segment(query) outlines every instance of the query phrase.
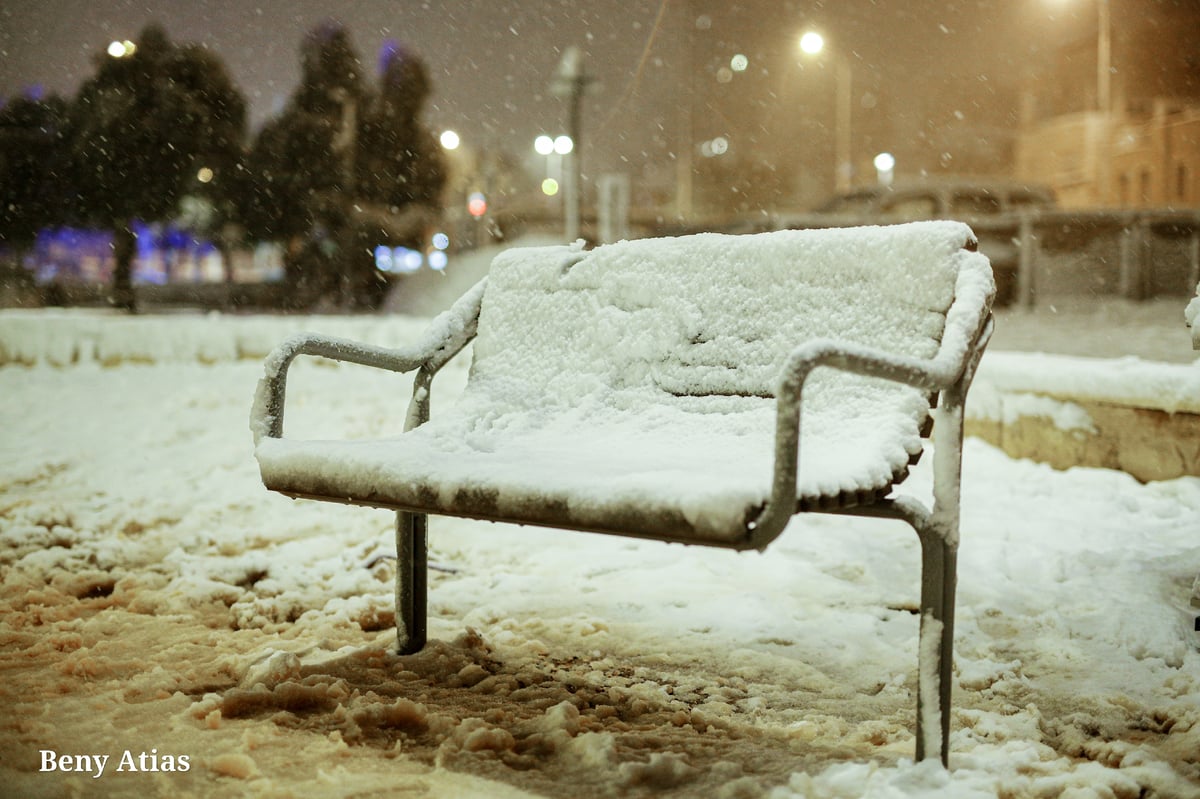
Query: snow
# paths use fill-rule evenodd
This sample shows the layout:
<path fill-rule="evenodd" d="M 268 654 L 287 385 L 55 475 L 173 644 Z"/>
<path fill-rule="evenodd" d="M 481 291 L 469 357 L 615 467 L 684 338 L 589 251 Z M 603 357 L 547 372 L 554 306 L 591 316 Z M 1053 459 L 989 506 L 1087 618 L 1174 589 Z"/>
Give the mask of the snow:
<path fill-rule="evenodd" d="M 977 330 L 992 284 L 984 257 L 961 249 L 971 232 L 960 223 L 936 222 L 893 227 L 779 232 L 750 237 L 718 235 L 627 241 L 585 252 L 580 245 L 513 249 L 498 255 L 487 279 L 469 386 L 455 407 L 399 438 L 345 442 L 263 439 L 256 450 L 266 484 L 294 493 L 350 497 L 408 507 L 477 508 L 480 515 L 611 529 L 647 526 L 683 540 L 736 541 L 770 494 L 776 415 L 772 395 L 784 360 L 799 344 L 822 341 L 837 349 L 851 344 L 953 374 Z M 805 385 L 799 494 L 806 499 L 883 491 L 920 451 L 920 429 L 929 409 L 923 389 L 822 369 Z M 535 516 L 548 508 L 564 508 L 563 515 Z M 266 365 L 269 377 L 279 367 L 274 356 Z"/>
<path fill-rule="evenodd" d="M 982 362 L 976 379 L 1006 394 L 1040 393 L 1064 400 L 1086 400 L 1124 406 L 1150 408 L 1173 413 L 1179 412 L 1200 413 L 1200 360 L 1189 364 L 1167 364 L 1147 361 L 1134 357 L 1102 360 L 1052 354 L 991 352 Z"/>
<path fill-rule="evenodd" d="M 1200 479 L 1139 483 L 1123 473 L 1018 462 L 975 439 L 966 440 L 949 773 L 933 762 L 912 763 L 919 547 L 910 530 L 888 521 L 805 515 L 762 555 L 438 517 L 431 521 L 430 645 L 418 656 L 393 656 L 391 513 L 283 498 L 262 488 L 245 419 L 269 348 L 304 328 L 397 348 L 415 341 L 431 322 L 420 318 L 149 316 L 133 319 L 93 312 L 0 312 L 0 701 L 0 783 L 10 795 L 444 796 L 964 797 L 1200 796 L 1200 653 L 1191 645 L 1187 599 L 1200 566 Z M 292 368 L 287 431 L 304 439 L 399 435 L 411 377 L 306 358 Z M 1001 315 L 990 358 L 1033 380 L 1058 380 L 1061 361 L 998 350 L 1014 317 L 1044 344 L 1079 346 L 1078 338 L 1057 337 L 1062 316 Z M 113 757 L 104 775 L 38 771 L 41 750 Z M 113 772 L 123 752 L 189 757 L 189 771 Z M 434 417 L 463 392 L 468 368 L 460 356 L 432 384 Z M 1108 384 L 1136 395 L 1155 364 L 1117 365 Z M 926 457 L 904 485 L 927 493 L 933 468 Z M 1092 355 L 1130 335 L 1114 328 L 1096 333 Z M 1181 302 L 1163 323 L 1181 328 Z"/>

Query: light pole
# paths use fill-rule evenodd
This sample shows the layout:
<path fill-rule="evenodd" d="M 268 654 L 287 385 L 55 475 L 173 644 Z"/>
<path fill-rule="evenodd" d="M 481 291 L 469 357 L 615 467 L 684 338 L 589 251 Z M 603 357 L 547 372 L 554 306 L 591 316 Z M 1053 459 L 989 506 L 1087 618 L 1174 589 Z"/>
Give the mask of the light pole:
<path fill-rule="evenodd" d="M 1098 139 L 1095 150 L 1096 164 L 1096 181 L 1095 198 L 1098 205 L 1107 205 L 1109 194 L 1113 104 L 1112 99 L 1112 30 L 1110 0 L 1096 0 L 1098 30 L 1097 34 L 1096 109 L 1098 116 Z"/>
<path fill-rule="evenodd" d="M 1097 198 L 1101 205 L 1107 205 L 1109 193 L 1112 128 L 1111 61 L 1111 21 L 1109 0 L 1098 0 L 1097 85 L 1097 102 L 1101 117 L 1101 133 L 1097 181 L 1098 185 Z"/>
<path fill-rule="evenodd" d="M 841 53 L 833 55 L 835 74 L 835 187 L 838 192 L 844 192 L 849 190 L 853 173 L 853 167 L 851 151 L 851 116 L 852 76 L 849 61 Z M 799 47 L 806 55 L 815 56 L 823 52 L 825 48 L 824 36 L 815 31 L 807 31 L 799 38 Z"/>
<path fill-rule="evenodd" d="M 580 238 L 581 226 L 581 168 L 582 146 L 581 121 L 581 103 L 584 91 L 593 79 L 584 70 L 581 50 L 576 46 L 566 48 L 551 85 L 551 92 L 568 101 L 568 128 L 571 147 L 565 154 L 570 156 L 567 161 L 569 167 L 566 173 L 565 210 L 565 237 L 569 242 Z"/>
<path fill-rule="evenodd" d="M 1109 0 L 1098 0 L 1098 22 L 1097 63 L 1097 102 L 1100 111 L 1107 116 L 1112 112 L 1111 79 L 1111 27 L 1110 4 Z"/>

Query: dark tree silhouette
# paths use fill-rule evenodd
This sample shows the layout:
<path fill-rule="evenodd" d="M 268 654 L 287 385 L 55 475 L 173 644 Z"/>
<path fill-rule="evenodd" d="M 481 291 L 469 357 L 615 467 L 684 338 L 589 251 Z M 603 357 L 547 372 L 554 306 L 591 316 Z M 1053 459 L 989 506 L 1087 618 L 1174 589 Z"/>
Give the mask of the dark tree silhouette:
<path fill-rule="evenodd" d="M 112 300 L 116 306 L 135 311 L 136 305 L 131 282 L 135 221 L 160 221 L 174 216 L 180 198 L 193 186 L 200 167 L 211 169 L 215 185 L 222 186 L 236 162 L 245 130 L 245 100 L 229 78 L 222 62 L 212 52 L 195 45 L 174 45 L 161 27 L 152 24 L 141 31 L 135 53 L 123 57 L 99 56 L 96 74 L 83 84 L 70 110 L 70 139 L 83 220 L 113 230 L 115 263 Z"/>
<path fill-rule="evenodd" d="M 372 248 L 381 242 L 419 247 L 425 219 L 436 214 L 445 177 L 439 148 L 417 117 L 431 89 L 424 66 L 397 46 L 389 47 L 378 91 L 369 88 L 363 78 L 364 70 L 346 30 L 328 21 L 308 34 L 301 46 L 302 80 L 285 111 L 262 128 L 246 160 L 246 183 L 241 194 L 242 216 L 251 235 L 285 243 L 293 303 L 301 308 L 317 301 L 323 293 L 340 292 L 343 300 L 364 307 L 375 307 L 382 300 L 384 284 L 373 266 Z"/>
<path fill-rule="evenodd" d="M 259 132 L 248 155 L 243 179 L 246 184 L 240 198 L 242 220 L 252 238 L 283 241 L 306 235 L 325 219 L 330 197 L 341 190 L 338 160 L 332 146 L 338 131 L 335 119 L 303 111 L 292 105 L 278 117 L 267 122 Z"/>
<path fill-rule="evenodd" d="M 347 98 L 360 102 L 366 92 L 363 77 L 363 68 L 348 31 L 336 21 L 327 20 L 310 31 L 301 46 L 302 79 L 294 98 L 294 105 L 306 113 L 337 116 L 341 114 Z"/>
<path fill-rule="evenodd" d="M 421 126 L 419 117 L 430 91 L 430 84 L 424 64 L 414 55 L 393 42 L 384 51 L 380 91 L 364 115 L 360 129 L 356 179 L 361 196 L 373 201 L 401 207 L 412 203 L 437 206 L 445 179 L 445 171 L 440 148 L 431 133 Z"/>
<path fill-rule="evenodd" d="M 68 190 L 65 138 L 67 103 L 60 97 L 52 96 L 44 100 L 27 97 L 14 98 L 0 109 L 0 244 L 9 248 L 19 262 L 42 228 L 69 221 L 69 200 L 74 194 Z"/>

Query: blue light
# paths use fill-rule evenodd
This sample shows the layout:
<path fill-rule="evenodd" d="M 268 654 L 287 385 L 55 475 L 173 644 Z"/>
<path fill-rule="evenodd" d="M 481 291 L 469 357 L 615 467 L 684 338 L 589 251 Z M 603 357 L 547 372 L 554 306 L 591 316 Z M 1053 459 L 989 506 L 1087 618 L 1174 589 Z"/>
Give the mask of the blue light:
<path fill-rule="evenodd" d="M 394 262 L 391 248 L 384 245 L 379 245 L 374 249 L 375 262 L 376 268 L 380 271 L 385 272 L 392 272 L 394 268 Z"/>
<path fill-rule="evenodd" d="M 440 272 L 444 270 L 448 261 L 447 255 L 444 251 L 438 250 L 429 254 L 428 261 L 430 268 Z"/>
<path fill-rule="evenodd" d="M 397 270 L 406 273 L 413 273 L 419 271 L 424 260 L 422 254 L 418 251 L 402 247 L 396 247 L 393 252 L 393 257 L 397 266 Z"/>

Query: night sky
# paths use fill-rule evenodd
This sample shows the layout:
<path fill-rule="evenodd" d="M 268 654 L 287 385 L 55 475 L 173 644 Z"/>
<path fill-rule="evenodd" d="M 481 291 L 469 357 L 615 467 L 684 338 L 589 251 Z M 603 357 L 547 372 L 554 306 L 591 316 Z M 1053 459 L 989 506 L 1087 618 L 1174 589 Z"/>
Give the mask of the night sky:
<path fill-rule="evenodd" d="M 307 30 L 331 17 L 346 25 L 364 61 L 372 65 L 382 40 L 397 39 L 426 61 L 435 87 L 424 118 L 431 129 L 455 128 L 469 145 L 525 153 L 538 133 L 565 131 L 565 104 L 546 90 L 564 47 L 579 44 L 597 84 L 585 103 L 584 122 L 594 163 L 637 173 L 648 163 L 666 160 L 678 141 L 681 98 L 693 96 L 695 138 L 727 134 L 732 146 L 787 155 L 797 139 L 818 137 L 833 122 L 832 70 L 801 62 L 794 42 L 805 27 L 818 26 L 853 65 L 858 132 L 862 147 L 885 147 L 887 138 L 917 136 L 922 120 L 897 124 L 907 111 L 938 107 L 966 124 L 984 112 L 995 86 L 1015 86 L 1040 69 L 1063 40 L 1095 40 L 1095 0 L 713 0 L 407 0 L 343 2 L 303 0 L 0 0 L 0 98 L 35 86 L 69 96 L 93 70 L 92 61 L 114 39 L 134 38 L 148 21 L 159 21 L 176 41 L 201 42 L 221 56 L 251 105 L 251 125 L 257 127 L 286 101 L 299 81 L 299 45 Z M 749 68 L 722 84 L 718 73 L 738 53 L 748 56 Z"/>

